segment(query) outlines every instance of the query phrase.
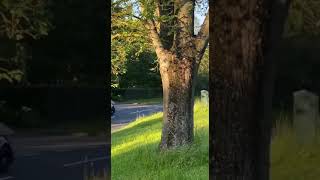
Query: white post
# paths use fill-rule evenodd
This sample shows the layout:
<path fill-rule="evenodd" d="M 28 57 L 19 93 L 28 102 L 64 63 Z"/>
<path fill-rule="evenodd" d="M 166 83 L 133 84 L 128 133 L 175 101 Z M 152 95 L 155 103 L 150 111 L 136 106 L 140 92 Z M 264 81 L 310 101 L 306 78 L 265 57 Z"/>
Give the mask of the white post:
<path fill-rule="evenodd" d="M 294 116 L 293 117 L 294 129 L 296 133 L 298 142 L 301 143 L 311 143 L 315 139 L 317 128 L 319 113 L 319 97 L 316 95 L 308 91 L 304 90 L 302 90 L 294 92 L 293 97 L 294 95 L 294 113 L 293 111 Z"/>

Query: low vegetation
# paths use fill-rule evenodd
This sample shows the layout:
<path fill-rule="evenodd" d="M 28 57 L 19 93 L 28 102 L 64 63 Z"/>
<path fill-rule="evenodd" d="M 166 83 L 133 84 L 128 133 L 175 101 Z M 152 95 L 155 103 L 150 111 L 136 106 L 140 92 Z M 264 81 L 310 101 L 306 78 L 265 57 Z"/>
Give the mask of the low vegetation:
<path fill-rule="evenodd" d="M 199 179 L 208 180 L 208 158 L 209 154 L 208 133 L 208 127 L 209 123 L 208 118 L 208 107 L 198 102 L 195 104 L 195 141 L 193 145 L 176 150 L 165 152 L 160 152 L 158 146 L 160 141 L 161 131 L 161 121 L 162 113 L 155 114 L 150 116 L 139 119 L 122 129 L 112 134 L 112 179 L 188 179 L 192 180 Z M 294 132 L 290 125 L 287 115 L 281 115 L 277 120 L 272 139 L 271 162 L 271 180 L 282 180 L 289 177 L 293 180 L 313 180 L 320 177 L 320 170 L 319 166 L 320 160 L 320 137 L 314 144 L 301 146 L 295 140 Z"/>
<path fill-rule="evenodd" d="M 274 132 L 274 136 L 272 139 L 271 162 L 271 180 L 281 180 L 285 179 L 296 180 L 312 180 L 319 179 L 320 175 L 320 167 L 319 169 L 320 157 L 319 155 L 320 151 L 320 136 L 318 135 L 313 144 L 306 144 L 302 145 L 297 143 L 295 135 L 293 128 L 289 125 L 288 116 L 282 116 L 277 121 L 276 127 Z"/>
<path fill-rule="evenodd" d="M 84 169 L 84 179 L 82 180 L 110 180 L 110 177 L 107 170 L 105 169 L 101 170 L 103 171 L 95 172 L 94 169 L 90 168 L 87 166 L 85 166 Z"/>
<path fill-rule="evenodd" d="M 208 107 L 200 103 L 196 103 L 195 110 L 195 143 L 189 147 L 184 147 L 177 150 L 165 152 L 160 152 L 158 146 L 161 134 L 161 125 L 162 113 L 158 113 L 138 120 L 130 124 L 121 130 L 113 133 L 112 136 L 112 179 L 191 179 L 208 179 L 208 158 L 209 154 L 208 147 Z"/>

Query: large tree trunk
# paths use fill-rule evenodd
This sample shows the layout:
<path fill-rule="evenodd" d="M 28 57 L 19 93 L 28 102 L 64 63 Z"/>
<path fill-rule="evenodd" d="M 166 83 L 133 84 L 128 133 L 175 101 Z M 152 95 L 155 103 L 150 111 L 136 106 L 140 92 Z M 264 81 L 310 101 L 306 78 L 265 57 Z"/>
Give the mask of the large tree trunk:
<path fill-rule="evenodd" d="M 171 59 L 173 57 L 171 55 L 167 55 L 160 63 L 160 70 L 162 79 L 163 93 L 163 109 L 164 109 L 162 134 L 160 148 L 165 149 L 172 148 L 189 144 L 193 141 L 193 117 L 194 95 L 195 78 L 196 74 L 196 68 L 195 61 L 188 59 L 184 58 L 180 59 L 175 59 L 173 62 L 167 59 Z"/>
<path fill-rule="evenodd" d="M 155 19 L 149 19 L 145 21 L 146 26 L 150 31 L 149 35 L 155 49 L 159 61 L 163 90 L 163 107 L 164 111 L 163 122 L 163 128 L 160 146 L 161 149 L 166 149 L 173 148 L 189 144 L 193 141 L 193 116 L 194 94 L 194 90 L 197 71 L 199 65 L 208 43 L 209 35 L 209 18 L 207 16 L 198 34 L 194 36 L 194 11 L 195 1 L 190 0 L 176 1 L 164 0 L 166 1 L 157 1 L 159 12 L 160 15 L 171 16 L 170 22 L 160 22 L 160 30 L 157 26 Z"/>
<path fill-rule="evenodd" d="M 214 2 L 212 14 L 213 19 L 212 28 L 210 57 L 212 60 L 210 64 L 210 91 L 211 97 L 210 113 L 214 120 L 210 124 L 210 132 L 212 153 L 210 157 L 212 167 L 210 173 L 211 179 L 224 180 L 257 180 L 257 159 L 258 155 L 257 148 L 259 142 L 258 131 L 258 102 L 257 102 L 260 86 L 261 72 L 264 61 L 263 56 L 263 44 L 265 37 L 265 32 L 264 28 L 265 24 L 264 18 L 266 10 L 262 0 L 242 1 L 232 2 L 234 1 L 218 0 Z"/>
<path fill-rule="evenodd" d="M 273 85 L 274 63 L 270 61 L 275 57 L 274 55 L 276 47 L 272 47 L 274 42 L 276 45 L 281 36 L 286 13 L 288 5 L 287 1 L 282 1 L 282 5 L 275 1 L 254 0 L 249 3 L 245 1 L 234 3 L 230 1 L 218 0 L 214 2 L 212 16 L 214 18 L 212 27 L 213 35 L 210 53 L 212 60 L 210 64 L 210 103 L 211 101 L 210 110 L 214 122 L 210 122 L 210 138 L 212 152 L 210 155 L 210 159 L 212 167 L 210 173 L 212 179 L 219 179 L 236 180 L 240 179 L 253 180 L 262 180 L 269 179 L 270 157 L 269 155 L 270 151 L 271 110 Z"/>

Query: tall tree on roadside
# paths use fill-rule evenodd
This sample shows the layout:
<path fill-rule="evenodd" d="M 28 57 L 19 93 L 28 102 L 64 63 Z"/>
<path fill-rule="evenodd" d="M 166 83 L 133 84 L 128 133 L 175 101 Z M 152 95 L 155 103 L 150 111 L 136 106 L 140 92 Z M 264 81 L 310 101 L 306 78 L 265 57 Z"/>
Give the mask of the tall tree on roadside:
<path fill-rule="evenodd" d="M 210 14 L 212 19 L 210 26 L 211 39 L 210 54 L 210 110 L 213 120 L 210 124 L 210 148 L 214 150 L 210 155 L 210 176 L 214 179 L 221 179 L 236 180 L 240 179 L 253 180 L 269 180 L 270 157 L 271 121 L 271 111 L 273 84 L 273 77 L 275 69 L 275 62 L 279 41 L 282 35 L 290 1 L 284 0 L 255 0 L 249 1 L 215 0 L 211 6 L 211 10 Z"/>
<path fill-rule="evenodd" d="M 140 4 L 142 11 L 142 20 L 149 31 L 149 36 L 155 49 L 160 67 L 160 71 L 163 89 L 163 102 L 164 110 L 162 134 L 160 148 L 165 149 L 173 148 L 189 144 L 193 141 L 193 118 L 194 92 L 198 68 L 209 41 L 209 15 L 207 15 L 197 36 L 194 31 L 195 23 L 195 8 L 198 1 L 192 0 L 143 0 Z"/>
<path fill-rule="evenodd" d="M 113 0 L 114 7 L 121 8 L 126 7 L 130 8 L 132 16 L 121 16 L 124 18 L 115 22 L 119 25 L 113 27 L 120 30 L 127 26 L 127 31 L 123 34 L 127 36 L 114 35 L 112 41 L 117 40 L 117 42 L 132 42 L 138 35 L 141 40 L 147 37 L 147 41 L 152 44 L 157 56 L 162 81 L 163 91 L 163 103 L 164 109 L 163 128 L 160 146 L 161 149 L 167 149 L 189 144 L 193 141 L 193 118 L 194 92 L 198 68 L 209 41 L 209 16 L 207 15 L 199 31 L 195 34 L 195 23 L 197 11 L 206 13 L 208 7 L 207 0 Z M 118 11 L 114 9 L 117 13 L 112 16 L 115 18 L 125 10 Z M 135 22 L 137 25 L 141 23 L 145 29 L 141 30 L 141 26 L 133 26 Z M 132 21 L 132 17 L 140 22 Z M 113 50 L 120 52 L 118 47 Z M 127 38 L 119 41 L 122 37 Z"/>

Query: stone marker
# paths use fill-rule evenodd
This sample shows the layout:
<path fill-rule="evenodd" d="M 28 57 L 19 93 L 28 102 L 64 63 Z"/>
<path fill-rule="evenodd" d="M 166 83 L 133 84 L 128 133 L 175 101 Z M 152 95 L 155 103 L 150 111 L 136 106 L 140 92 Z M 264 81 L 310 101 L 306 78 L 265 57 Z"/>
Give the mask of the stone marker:
<path fill-rule="evenodd" d="M 209 104 L 209 94 L 207 90 L 201 90 L 201 102 L 206 103 L 204 104 Z"/>
<path fill-rule="evenodd" d="M 294 99 L 293 117 L 293 121 L 294 129 L 296 133 L 298 142 L 301 143 L 311 143 L 315 139 L 318 121 L 319 112 L 319 97 L 316 95 L 306 90 L 301 90 L 293 93 Z"/>

